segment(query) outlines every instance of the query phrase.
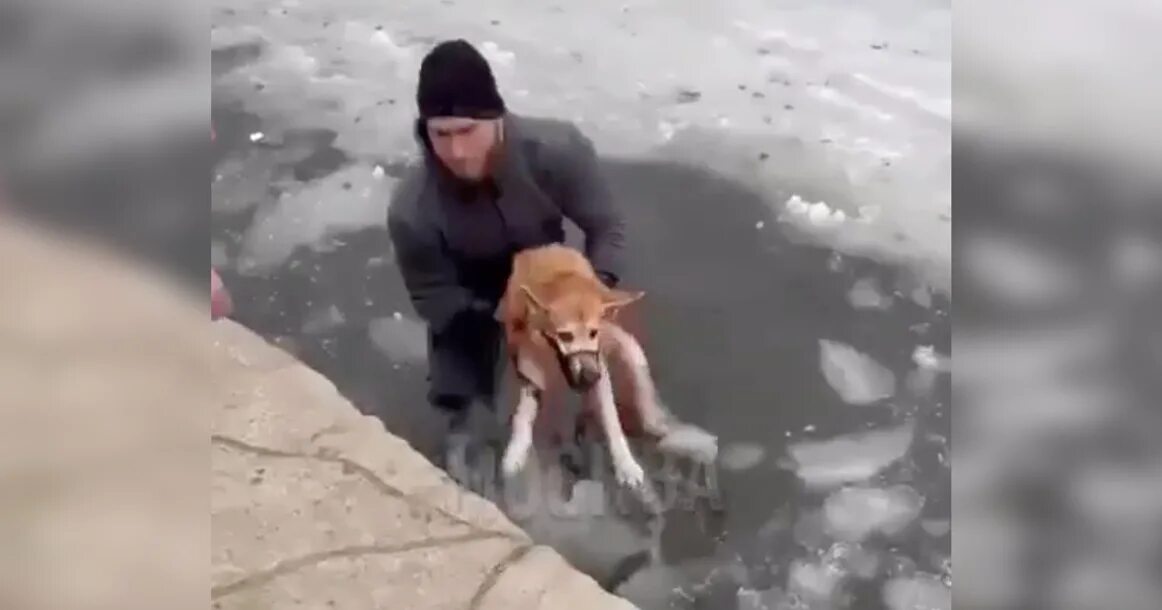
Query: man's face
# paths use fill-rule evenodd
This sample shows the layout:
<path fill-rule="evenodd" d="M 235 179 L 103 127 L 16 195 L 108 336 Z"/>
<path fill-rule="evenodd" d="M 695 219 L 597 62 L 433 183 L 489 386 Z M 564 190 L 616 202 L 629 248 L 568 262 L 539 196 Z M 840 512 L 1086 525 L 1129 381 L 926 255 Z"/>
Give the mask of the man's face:
<path fill-rule="evenodd" d="M 498 120 L 484 120 L 454 117 L 438 117 L 427 120 L 427 131 L 435 154 L 454 175 L 463 180 L 475 181 L 483 179 L 488 172 L 490 156 L 497 143 L 499 129 Z"/>

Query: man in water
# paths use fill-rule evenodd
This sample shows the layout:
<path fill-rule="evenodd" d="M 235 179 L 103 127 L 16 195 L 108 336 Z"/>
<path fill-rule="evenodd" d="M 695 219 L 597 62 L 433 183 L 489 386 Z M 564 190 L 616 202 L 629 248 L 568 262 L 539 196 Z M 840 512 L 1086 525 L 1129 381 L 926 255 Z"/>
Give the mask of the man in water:
<path fill-rule="evenodd" d="M 467 41 L 455 40 L 439 43 L 422 61 L 418 82 L 416 134 L 424 161 L 397 185 L 388 214 L 388 225 L 399 269 L 415 309 L 428 326 L 429 402 L 449 417 L 449 435 L 445 449 L 449 467 L 459 468 L 468 439 L 465 423 L 474 404 L 494 409 L 503 358 L 503 332 L 494 314 L 507 282 L 514 253 L 525 248 L 564 241 L 563 218 L 571 219 L 585 234 L 585 252 L 601 279 L 612 288 L 620 279 L 626 224 L 606 185 L 591 141 L 569 122 L 525 117 L 508 112 L 486 59 Z"/>

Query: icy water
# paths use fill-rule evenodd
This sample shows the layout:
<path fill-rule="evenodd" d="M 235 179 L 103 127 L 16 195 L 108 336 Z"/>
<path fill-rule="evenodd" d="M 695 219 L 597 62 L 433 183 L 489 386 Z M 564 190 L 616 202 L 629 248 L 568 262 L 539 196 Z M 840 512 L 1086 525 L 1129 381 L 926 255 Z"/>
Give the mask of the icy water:
<path fill-rule="evenodd" d="M 714 469 L 724 508 L 714 516 L 676 507 L 664 517 L 660 563 L 645 566 L 634 560 L 648 542 L 633 523 L 611 518 L 529 523 L 534 534 L 642 608 L 950 608 L 949 464 L 949 384 L 942 355 L 950 354 L 949 304 L 906 272 L 795 241 L 756 194 L 716 174 L 664 162 L 608 161 L 604 168 L 631 227 L 633 262 L 625 284 L 648 291 L 637 315 L 662 395 L 677 414 L 719 436 L 720 458 Z M 213 256 L 236 300 L 237 320 L 287 347 L 330 378 L 357 405 L 431 457 L 439 441 L 440 423 L 424 403 L 424 336 L 402 289 L 382 220 L 395 167 L 350 161 L 325 130 L 284 129 L 279 142 L 265 141 L 260 119 L 222 105 L 213 112 L 218 135 Z"/>

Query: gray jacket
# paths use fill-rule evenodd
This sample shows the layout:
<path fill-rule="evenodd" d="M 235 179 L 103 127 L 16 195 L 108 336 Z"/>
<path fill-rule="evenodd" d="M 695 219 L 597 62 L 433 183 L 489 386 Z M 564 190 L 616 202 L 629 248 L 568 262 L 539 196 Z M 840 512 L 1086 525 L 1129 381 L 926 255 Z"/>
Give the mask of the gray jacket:
<path fill-rule="evenodd" d="M 465 311 L 484 311 L 498 303 L 511 269 L 512 254 L 524 248 L 564 241 L 563 218 L 571 219 L 585 233 L 585 250 L 596 271 L 609 283 L 615 284 L 622 274 L 625 222 L 599 169 L 599 164 L 592 142 L 569 122 L 508 115 L 504 120 L 504 159 L 493 175 L 495 190 L 465 188 L 449 177 L 431 151 L 422 125 L 417 121 L 416 134 L 425 155 L 423 163 L 412 169 L 396 188 L 388 213 L 388 227 L 399 269 L 415 309 L 434 333 L 439 333 Z"/>

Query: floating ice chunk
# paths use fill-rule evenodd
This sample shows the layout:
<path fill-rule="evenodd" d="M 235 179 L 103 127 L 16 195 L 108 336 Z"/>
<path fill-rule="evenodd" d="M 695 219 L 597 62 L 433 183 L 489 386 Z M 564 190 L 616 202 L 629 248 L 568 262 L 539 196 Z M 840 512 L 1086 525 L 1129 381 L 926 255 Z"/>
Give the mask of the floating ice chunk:
<path fill-rule="evenodd" d="M 834 390 L 849 404 L 868 404 L 893 395 L 895 391 L 895 377 L 892 372 L 865 355 L 846 344 L 828 340 L 820 340 L 820 357 L 822 370 L 825 378 Z"/>
<path fill-rule="evenodd" d="M 718 453 L 717 437 L 698 427 L 690 424 L 680 424 L 658 442 L 658 448 L 665 452 L 685 456 L 701 463 L 714 463 Z"/>
<path fill-rule="evenodd" d="M 378 179 L 382 178 L 385 174 L 385 170 L 382 166 L 377 164 L 372 171 L 372 174 L 374 178 Z"/>
<path fill-rule="evenodd" d="M 254 132 L 249 135 L 250 142 L 258 142 L 266 137 L 263 132 Z"/>
<path fill-rule="evenodd" d="M 952 610 L 952 593 L 951 588 L 947 586 L 937 577 L 925 574 L 920 574 L 910 578 L 896 578 L 886 583 L 883 590 L 883 601 L 892 610 Z"/>
<path fill-rule="evenodd" d="M 914 362 L 919 366 L 926 369 L 944 371 L 948 371 L 950 367 L 947 356 L 936 353 L 934 346 L 918 346 L 915 350 L 912 357 Z"/>
<path fill-rule="evenodd" d="M 831 563 L 813 564 L 797 560 L 791 567 L 788 576 L 788 591 L 796 594 L 808 602 L 821 602 L 832 599 L 838 586 L 844 577 L 844 572 Z"/>
<path fill-rule="evenodd" d="M 843 436 L 826 441 L 797 443 L 788 448 L 798 477 L 811 487 L 826 487 L 870 479 L 893 463 L 905 456 L 913 440 L 914 424 L 909 422 L 898 427 Z"/>
<path fill-rule="evenodd" d="M 427 333 L 422 323 L 405 318 L 386 317 L 372 320 L 368 328 L 369 335 L 375 347 L 391 359 L 398 362 L 421 363 L 427 358 Z"/>
<path fill-rule="evenodd" d="M 914 289 L 911 294 L 911 299 L 918 305 L 926 309 L 931 308 L 932 304 L 931 294 L 927 288 L 921 286 Z"/>
<path fill-rule="evenodd" d="M 309 335 L 326 332 L 344 324 L 346 320 L 342 313 L 336 305 L 332 304 L 328 308 L 317 312 L 310 316 L 304 324 L 302 332 Z"/>
<path fill-rule="evenodd" d="M 882 292 L 874 278 L 862 278 L 854 283 L 848 294 L 849 303 L 856 309 L 874 309 L 885 310 L 891 306 L 893 299 Z"/>
<path fill-rule="evenodd" d="M 879 557 L 873 552 L 855 543 L 841 541 L 834 543 L 824 556 L 824 561 L 834 568 L 853 575 L 863 579 L 871 579 L 875 577 L 879 566 Z"/>
<path fill-rule="evenodd" d="M 858 542 L 877 532 L 895 536 L 902 531 L 919 516 L 924 503 L 924 498 L 908 486 L 899 485 L 884 489 L 849 487 L 838 490 L 826 499 L 823 510 L 827 531 L 840 540 Z"/>
<path fill-rule="evenodd" d="M 761 230 L 765 225 L 764 221 L 756 221 L 755 228 Z"/>
<path fill-rule="evenodd" d="M 765 454 L 765 449 L 760 445 L 753 443 L 731 443 L 720 452 L 719 463 L 727 471 L 740 471 L 753 468 L 763 461 Z"/>

